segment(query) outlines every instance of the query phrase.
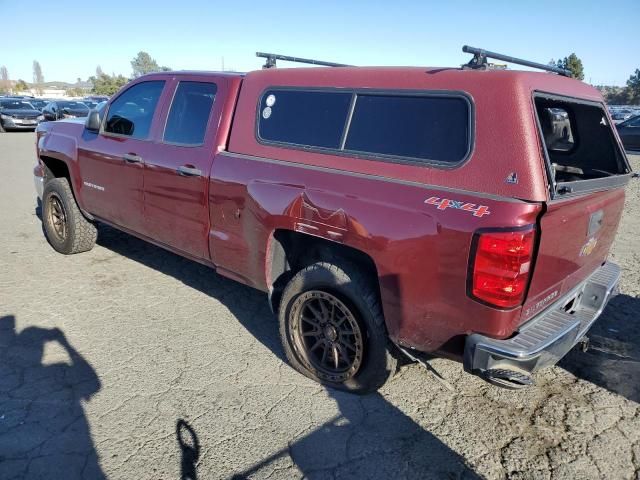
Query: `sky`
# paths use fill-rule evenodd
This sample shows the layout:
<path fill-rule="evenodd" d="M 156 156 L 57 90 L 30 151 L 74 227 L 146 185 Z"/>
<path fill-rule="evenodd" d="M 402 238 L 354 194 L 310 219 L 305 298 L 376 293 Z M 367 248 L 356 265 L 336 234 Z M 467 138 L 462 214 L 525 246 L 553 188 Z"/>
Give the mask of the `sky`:
<path fill-rule="evenodd" d="M 158 63 L 176 69 L 248 71 L 261 68 L 263 61 L 255 57 L 256 50 L 358 65 L 459 66 L 471 57 L 460 50 L 464 44 L 544 63 L 575 52 L 583 61 L 586 81 L 593 84 L 622 85 L 640 65 L 637 44 L 637 30 L 640 18 L 640 0 L 618 0 L 614 2 L 562 0 L 514 1 L 437 1 L 417 0 L 357 1 L 341 0 L 305 1 L 251 0 L 222 2 L 211 0 L 152 1 L 142 0 L 95 2 L 65 0 L 18 2 L 14 0 L 0 0 L 0 64 L 8 68 L 10 79 L 32 81 L 32 62 L 39 60 L 46 81 L 74 81 L 94 75 L 99 64 L 104 72 L 131 76 L 131 60 L 141 50 L 147 51 Z"/>

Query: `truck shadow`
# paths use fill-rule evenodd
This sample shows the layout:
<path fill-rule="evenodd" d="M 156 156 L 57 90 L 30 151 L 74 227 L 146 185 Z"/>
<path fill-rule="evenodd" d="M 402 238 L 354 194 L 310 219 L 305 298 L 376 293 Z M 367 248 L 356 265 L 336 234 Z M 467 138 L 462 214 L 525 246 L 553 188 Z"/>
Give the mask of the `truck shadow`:
<path fill-rule="evenodd" d="M 77 479 L 84 478 L 101 479 L 105 477 L 101 470 L 82 402 L 90 399 L 101 387 L 99 379 L 90 364 L 73 348 L 60 330 L 29 327 L 17 332 L 15 326 L 15 316 L 0 316 L 0 478 L 54 478 Z M 66 361 L 45 364 L 44 352 L 46 344 L 55 344 L 64 351 Z"/>
<path fill-rule="evenodd" d="M 263 459 L 246 469 L 233 475 L 232 480 L 242 480 L 250 478 L 268 478 L 270 473 L 293 463 L 306 479 L 344 478 L 359 479 L 417 478 L 424 479 L 481 479 L 467 464 L 464 459 L 390 403 L 379 392 L 360 397 L 328 388 L 327 393 L 336 403 L 339 412 L 332 418 L 308 433 L 289 442 L 288 446 Z"/>
<path fill-rule="evenodd" d="M 640 404 L 640 324 L 637 320 L 640 316 L 640 298 L 620 294 L 612 299 L 602 315 L 596 322 L 588 334 L 590 341 L 590 349 L 585 353 L 574 348 L 558 365 L 579 377 Z"/>
<path fill-rule="evenodd" d="M 331 398 L 335 400 L 338 412 L 334 417 L 311 431 L 289 441 L 288 446 L 265 458 L 258 458 L 252 466 L 238 473 L 233 478 L 262 477 L 282 467 L 282 463 L 293 464 L 308 478 L 394 478 L 398 476 L 413 478 L 457 478 L 472 479 L 479 478 L 467 465 L 464 458 L 455 452 L 378 393 L 362 397 L 327 389 Z M 98 243 L 108 249 L 172 277 L 218 300 L 228 308 L 247 331 L 285 363 L 286 359 L 280 343 L 276 319 L 270 311 L 265 294 L 217 275 L 211 269 L 173 254 L 104 225 L 100 225 Z M 206 445 L 200 445 L 193 429 L 188 429 L 179 421 L 177 427 L 178 442 L 182 453 L 181 460 L 182 478 L 195 478 L 197 461 L 200 449 L 206 450 Z"/>
<path fill-rule="evenodd" d="M 302 473 L 305 479 L 328 478 L 377 479 L 400 478 L 441 479 L 481 479 L 467 464 L 464 459 L 398 409 L 387 401 L 379 392 L 360 397 L 328 388 L 328 395 L 335 400 L 338 412 L 335 416 L 308 433 L 289 442 L 288 446 L 261 460 L 245 470 L 234 475 L 233 480 L 268 477 L 270 473 L 291 463 Z"/>

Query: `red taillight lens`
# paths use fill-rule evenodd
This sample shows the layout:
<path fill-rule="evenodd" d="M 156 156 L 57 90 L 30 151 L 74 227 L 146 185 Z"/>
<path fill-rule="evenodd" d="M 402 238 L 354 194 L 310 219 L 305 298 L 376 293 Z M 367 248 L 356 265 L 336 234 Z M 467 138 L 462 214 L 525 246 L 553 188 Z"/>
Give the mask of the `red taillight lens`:
<path fill-rule="evenodd" d="M 470 293 L 476 298 L 493 305 L 503 308 L 510 308 L 522 304 L 528 284 L 535 239 L 535 230 L 532 225 L 529 229 L 505 232 L 485 232 L 477 234 L 475 245 L 475 254 L 472 260 L 471 283 Z"/>

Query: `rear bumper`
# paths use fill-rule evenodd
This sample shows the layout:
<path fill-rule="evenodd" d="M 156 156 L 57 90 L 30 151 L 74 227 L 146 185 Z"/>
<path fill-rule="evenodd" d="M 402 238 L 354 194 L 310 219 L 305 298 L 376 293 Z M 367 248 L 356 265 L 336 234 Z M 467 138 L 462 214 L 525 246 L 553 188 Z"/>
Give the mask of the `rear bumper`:
<path fill-rule="evenodd" d="M 523 325 L 515 335 L 508 339 L 498 340 L 478 334 L 467 336 L 464 353 L 464 367 L 467 372 L 479 375 L 489 380 L 493 372 L 513 372 L 517 375 L 528 375 L 542 368 L 554 365 L 585 337 L 587 332 L 600 315 L 611 298 L 616 295 L 620 276 L 620 269 L 615 263 L 607 262 L 595 271 L 588 279 L 550 307 Z"/>
<path fill-rule="evenodd" d="M 36 129 L 38 125 L 36 124 L 29 125 L 13 124 L 5 124 L 2 126 L 6 129 L 11 130 L 34 130 Z"/>

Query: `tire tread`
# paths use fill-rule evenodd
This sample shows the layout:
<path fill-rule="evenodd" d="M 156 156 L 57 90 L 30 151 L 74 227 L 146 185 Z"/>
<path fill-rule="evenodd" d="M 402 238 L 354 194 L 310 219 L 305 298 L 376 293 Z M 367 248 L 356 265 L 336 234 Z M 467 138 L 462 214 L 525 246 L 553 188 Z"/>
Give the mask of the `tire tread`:
<path fill-rule="evenodd" d="M 95 225 L 86 218 L 80 210 L 73 194 L 69 181 L 65 178 L 51 178 L 45 185 L 45 195 L 42 196 L 46 199 L 46 189 L 55 190 L 58 195 L 64 197 L 68 225 L 70 238 L 70 244 L 66 245 L 63 249 L 57 247 L 50 240 L 45 227 L 45 233 L 49 241 L 55 249 L 61 253 L 68 254 L 73 254 L 85 252 L 92 249 L 97 239 L 97 229 Z M 42 222 L 47 222 L 44 218 Z"/>

